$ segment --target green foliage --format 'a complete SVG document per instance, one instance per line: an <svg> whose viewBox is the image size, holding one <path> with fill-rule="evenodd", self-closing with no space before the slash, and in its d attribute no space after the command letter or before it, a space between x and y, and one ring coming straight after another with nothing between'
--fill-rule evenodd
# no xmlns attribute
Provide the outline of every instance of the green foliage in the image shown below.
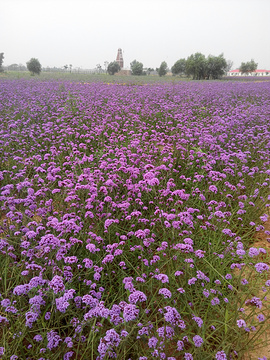
<svg viewBox="0 0 270 360"><path fill-rule="evenodd" d="M185 69L186 75L191 76L195 80L208 79L206 80L213 79L217 79L225 74L228 66L228 64L222 53L218 56L209 55L206 59L204 54L198 52L187 57Z"/></svg>
<svg viewBox="0 0 270 360"><path fill-rule="evenodd" d="M227 72L231 71L233 66L233 62L234 61L230 60L225 61L227 62L226 71Z"/></svg>
<svg viewBox="0 0 270 360"><path fill-rule="evenodd" d="M4 53L0 53L0 72L3 72L3 70L2 66L4 57Z"/></svg>
<svg viewBox="0 0 270 360"><path fill-rule="evenodd" d="M31 58L27 63L27 68L31 73L31 75L35 75L35 74L39 75L41 72L41 65L38 59L34 58Z"/></svg>
<svg viewBox="0 0 270 360"><path fill-rule="evenodd" d="M254 72L257 68L258 64L252 59L251 61L247 62L246 63L242 62L239 69L240 71L240 72L244 73L248 74L246 73Z"/></svg>
<svg viewBox="0 0 270 360"><path fill-rule="evenodd" d="M205 78L207 66L207 61L205 57L206 56L201 53L197 52L197 53L191 55L187 58L186 63L186 73L188 76L192 76L194 80L200 80Z"/></svg>
<svg viewBox="0 0 270 360"><path fill-rule="evenodd" d="M166 75L168 70L168 67L166 62L164 61L163 61L160 66L157 70L160 77Z"/></svg>
<svg viewBox="0 0 270 360"><path fill-rule="evenodd" d="M182 58L177 61L176 62L172 67L171 70L173 75L177 75L186 73L185 72L186 64L186 59Z"/></svg>
<svg viewBox="0 0 270 360"><path fill-rule="evenodd" d="M115 73L119 72L121 68L120 67L120 66L117 61L115 61L110 63L109 64L107 70L110 75L114 75Z"/></svg>
<svg viewBox="0 0 270 360"><path fill-rule="evenodd" d="M209 55L207 59L206 72L206 78L209 79L217 79L224 75L226 72L227 66L228 66L223 54L218 55L220 56L215 56Z"/></svg>
<svg viewBox="0 0 270 360"><path fill-rule="evenodd" d="M146 75L150 75L151 72L154 71L154 68L147 68L146 73Z"/></svg>
<svg viewBox="0 0 270 360"><path fill-rule="evenodd" d="M136 60L133 60L130 64L132 75L142 75L143 73L143 64L140 62Z"/></svg>
<svg viewBox="0 0 270 360"><path fill-rule="evenodd" d="M22 64L17 64L16 63L9 65L7 68L8 71L25 71L27 70L26 66L25 66Z"/></svg>

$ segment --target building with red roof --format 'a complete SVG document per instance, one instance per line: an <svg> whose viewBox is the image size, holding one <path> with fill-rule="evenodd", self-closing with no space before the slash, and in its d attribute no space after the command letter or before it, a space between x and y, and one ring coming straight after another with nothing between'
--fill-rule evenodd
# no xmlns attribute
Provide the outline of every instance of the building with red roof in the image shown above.
<svg viewBox="0 0 270 360"><path fill-rule="evenodd" d="M228 76L270 76L270 70L260 69L258 69L252 72L248 73L243 73L238 69L234 70L232 70L227 73Z"/></svg>

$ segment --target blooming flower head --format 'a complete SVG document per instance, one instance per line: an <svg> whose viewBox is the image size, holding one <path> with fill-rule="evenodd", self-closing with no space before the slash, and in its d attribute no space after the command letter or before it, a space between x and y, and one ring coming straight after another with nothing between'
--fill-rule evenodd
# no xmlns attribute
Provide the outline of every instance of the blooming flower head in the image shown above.
<svg viewBox="0 0 270 360"><path fill-rule="evenodd" d="M38 342L42 341L43 339L43 337L39 334L37 335L35 335L33 339Z"/></svg>
<svg viewBox="0 0 270 360"><path fill-rule="evenodd" d="M257 272L262 273L263 271L267 271L269 270L269 266L267 264L263 263L260 262L260 263L255 264L255 268Z"/></svg>
<svg viewBox="0 0 270 360"><path fill-rule="evenodd" d="M216 186L214 185L210 185L209 187L209 191L216 193L217 193L218 190Z"/></svg>
<svg viewBox="0 0 270 360"><path fill-rule="evenodd" d="M214 305L218 305L220 302L219 298L215 297L211 300L211 303L214 307Z"/></svg>
<svg viewBox="0 0 270 360"><path fill-rule="evenodd" d="M263 314L259 314L257 317L260 323L261 322L265 320L265 318Z"/></svg>
<svg viewBox="0 0 270 360"><path fill-rule="evenodd" d="M147 300L147 298L145 294L143 292L139 291L134 291L134 292L130 294L129 298L129 302L132 304L136 304L139 300L139 302L143 302Z"/></svg>
<svg viewBox="0 0 270 360"><path fill-rule="evenodd" d="M203 321L200 317L194 316L192 318L197 324L199 328L201 328L203 324Z"/></svg>
<svg viewBox="0 0 270 360"><path fill-rule="evenodd" d="M123 317L126 322L130 321L135 320L139 313L139 309L137 309L136 305L130 304L129 304L125 306L123 312Z"/></svg>
<svg viewBox="0 0 270 360"><path fill-rule="evenodd" d="M197 282L197 278L195 277L192 278L188 280L188 285L192 285L195 284L196 280Z"/></svg>
<svg viewBox="0 0 270 360"><path fill-rule="evenodd" d="M60 276L57 275L52 278L53 279L49 282L49 286L53 291L56 295L59 292L64 290L65 288L63 281L63 278Z"/></svg>
<svg viewBox="0 0 270 360"><path fill-rule="evenodd" d="M157 329L157 331L158 335L164 339L167 338L169 339L173 337L174 335L174 328L169 326L163 326Z"/></svg>
<svg viewBox="0 0 270 360"><path fill-rule="evenodd" d="M72 351L68 351L70 352L65 353L63 360L68 360L73 356L74 352Z"/></svg>
<svg viewBox="0 0 270 360"><path fill-rule="evenodd" d="M239 328L246 327L246 323L243 319L239 319L238 321L237 319L237 325Z"/></svg>
<svg viewBox="0 0 270 360"><path fill-rule="evenodd" d="M155 275L155 278L159 280L163 283L169 283L169 279L167 275L165 274L157 274L159 275Z"/></svg>
<svg viewBox="0 0 270 360"><path fill-rule="evenodd" d="M260 298L256 297L252 297L252 298L245 301L246 304L250 304L254 305L258 308L261 309L262 307L262 300L261 302Z"/></svg>
<svg viewBox="0 0 270 360"><path fill-rule="evenodd" d="M178 341L177 342L177 349L178 351L182 351L184 348L184 342L180 340Z"/></svg>
<svg viewBox="0 0 270 360"><path fill-rule="evenodd" d="M150 339L149 337L148 344L149 348L156 348L158 341L159 340L155 337L151 337Z"/></svg>
<svg viewBox="0 0 270 360"><path fill-rule="evenodd" d="M61 338L56 331L51 330L50 332L47 332L47 337L48 341L47 348L50 350L59 346L59 345L62 340Z"/></svg>
<svg viewBox="0 0 270 360"><path fill-rule="evenodd" d="M172 295L170 291L166 288L161 288L158 293L159 293L159 294L164 296L164 298L171 298Z"/></svg>
<svg viewBox="0 0 270 360"><path fill-rule="evenodd" d="M203 340L199 335L195 335L193 338L193 340L195 347L199 347L203 344Z"/></svg>
<svg viewBox="0 0 270 360"><path fill-rule="evenodd" d="M165 306L166 314L165 312L164 317L165 321L169 322L170 324L174 326L178 324L181 317L179 313L176 308L169 306Z"/></svg>
<svg viewBox="0 0 270 360"><path fill-rule="evenodd" d="M217 352L215 356L216 360L227 360L226 353L224 351L220 351L218 352Z"/></svg>

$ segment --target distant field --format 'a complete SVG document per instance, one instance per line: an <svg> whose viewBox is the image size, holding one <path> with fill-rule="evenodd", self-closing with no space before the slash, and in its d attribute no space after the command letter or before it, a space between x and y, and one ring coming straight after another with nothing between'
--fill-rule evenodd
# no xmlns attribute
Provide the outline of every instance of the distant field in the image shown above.
<svg viewBox="0 0 270 360"><path fill-rule="evenodd" d="M137 84L160 83L175 83L181 81L192 81L191 78L176 76L168 76L170 75L159 77L158 75L140 76L133 76L113 75L113 76L106 74L91 74L74 72L43 72L38 76L31 76L30 72L26 71L26 72L7 71L0 74L0 78L17 79L24 79L47 80L64 80L68 81L91 82L120 83L133 84ZM270 77L250 77L224 77L220 80L214 80L217 81L243 82L250 81L248 82L261 81L270 81Z"/></svg>
<svg viewBox="0 0 270 360"><path fill-rule="evenodd" d="M150 76L127 76L119 75L97 74L93 74L70 72L43 72L39 75L31 76L29 72L20 72L11 71L0 74L0 78L19 79L24 78L24 79L47 80L63 80L72 81L93 82L120 83L142 83L165 82L187 81L189 79L183 78L170 76L166 76L160 77L158 75Z"/></svg>
<svg viewBox="0 0 270 360"><path fill-rule="evenodd" d="M262 243L255 243L256 234L264 233L264 242L270 232L263 227L267 221L270 202L270 82L186 81L172 77L127 77L75 74L42 74L38 77L23 74L5 73L0 78L0 359L50 359L131 359L206 360L243 359L250 350L263 345L269 321L269 257Z"/></svg>

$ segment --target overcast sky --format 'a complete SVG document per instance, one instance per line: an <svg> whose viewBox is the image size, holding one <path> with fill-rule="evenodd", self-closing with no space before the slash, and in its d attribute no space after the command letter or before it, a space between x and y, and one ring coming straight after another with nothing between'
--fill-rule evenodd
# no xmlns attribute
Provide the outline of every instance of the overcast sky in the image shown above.
<svg viewBox="0 0 270 360"><path fill-rule="evenodd" d="M253 58L261 69L270 69L270 0L0 0L0 52L4 52L5 59L3 65L25 63L32 57L37 57L43 66L60 67L70 63L74 67L95 68L98 63L104 67L104 61L115 61L118 47L123 49L124 67L128 69L130 62L135 59L142 62L145 67L157 68L164 59L170 68L179 58L186 58L194 52L201 52L207 56L224 53L225 58L233 61L233 68L237 68L240 64Z"/></svg>

